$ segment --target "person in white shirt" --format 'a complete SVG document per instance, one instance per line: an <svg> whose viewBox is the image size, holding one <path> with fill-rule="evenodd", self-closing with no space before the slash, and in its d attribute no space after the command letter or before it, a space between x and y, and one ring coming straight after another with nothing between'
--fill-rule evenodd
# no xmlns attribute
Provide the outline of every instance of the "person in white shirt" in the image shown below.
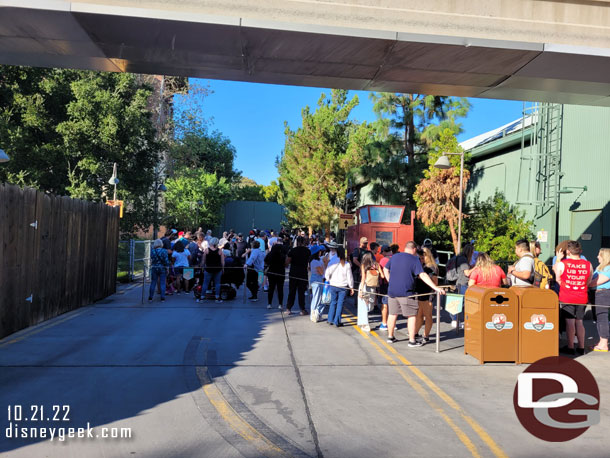
<svg viewBox="0 0 610 458"><path fill-rule="evenodd" d="M339 327L344 326L341 322L341 315L344 301L348 290L350 291L350 295L354 294L354 286L353 277L350 264L346 261L345 254L345 249L342 247L337 247L337 253L338 261L326 268L325 277L330 283L331 301L327 320L329 324Z"/></svg>

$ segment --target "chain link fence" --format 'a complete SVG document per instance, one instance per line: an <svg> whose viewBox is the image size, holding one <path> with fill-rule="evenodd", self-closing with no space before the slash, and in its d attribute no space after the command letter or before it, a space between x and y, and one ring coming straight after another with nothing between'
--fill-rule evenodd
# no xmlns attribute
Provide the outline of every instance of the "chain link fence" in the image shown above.
<svg viewBox="0 0 610 458"><path fill-rule="evenodd" d="M131 240L119 241L117 269L117 281L125 283L140 280L144 277L146 281L150 276L150 256L152 241L148 240Z"/></svg>

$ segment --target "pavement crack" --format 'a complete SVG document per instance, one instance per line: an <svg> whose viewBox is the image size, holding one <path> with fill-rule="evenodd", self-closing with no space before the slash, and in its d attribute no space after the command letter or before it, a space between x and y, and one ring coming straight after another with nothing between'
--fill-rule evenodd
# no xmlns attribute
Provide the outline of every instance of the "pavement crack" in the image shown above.
<svg viewBox="0 0 610 458"><path fill-rule="evenodd" d="M317 433L311 414L300 371L295 358L293 348L284 317L284 313L282 313L282 318L284 322L284 328L286 336L288 348L292 364L294 369L305 407L305 411L313 441L315 446L316 452L318 458L323 458L323 454L321 450Z"/></svg>

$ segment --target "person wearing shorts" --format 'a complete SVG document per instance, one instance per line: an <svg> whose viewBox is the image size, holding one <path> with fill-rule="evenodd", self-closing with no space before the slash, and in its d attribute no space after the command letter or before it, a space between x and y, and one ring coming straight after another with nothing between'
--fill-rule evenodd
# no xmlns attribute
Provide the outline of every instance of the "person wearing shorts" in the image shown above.
<svg viewBox="0 0 610 458"><path fill-rule="evenodd" d="M394 343L398 340L394 336L394 332L398 315L401 314L407 318L409 337L408 347L419 347L424 344L422 340L416 340L416 318L419 306L417 298L409 297L416 294L416 278L419 278L437 293L445 294L444 290L438 287L424 271L417 254L417 245L411 241L406 244L404 252L393 255L387 263L384 269L384 273L389 282L388 289L388 306L389 310L387 343Z"/></svg>
<svg viewBox="0 0 610 458"><path fill-rule="evenodd" d="M557 262L553 267L557 280L560 285L559 300L566 323L567 345L562 351L569 354L584 354L585 332L583 321L588 300L588 287L592 271L591 262L579 258L582 251L580 243L576 241L569 241L567 245L566 256L561 259L562 253L557 253ZM574 349L574 338L575 334L578 341L578 348Z"/></svg>

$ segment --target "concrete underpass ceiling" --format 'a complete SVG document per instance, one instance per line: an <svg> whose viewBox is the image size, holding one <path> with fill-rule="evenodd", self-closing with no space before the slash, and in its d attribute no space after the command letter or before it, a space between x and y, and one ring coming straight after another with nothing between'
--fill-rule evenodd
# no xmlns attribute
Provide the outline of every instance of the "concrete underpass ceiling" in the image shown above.
<svg viewBox="0 0 610 458"><path fill-rule="evenodd" d="M0 63L5 64L134 72L292 85L398 92L554 102L591 105L610 106L610 52L584 55L582 50L538 44L410 34L304 25L299 27L277 23L227 18L208 22L196 22L66 11L1 7L0 12Z"/></svg>

